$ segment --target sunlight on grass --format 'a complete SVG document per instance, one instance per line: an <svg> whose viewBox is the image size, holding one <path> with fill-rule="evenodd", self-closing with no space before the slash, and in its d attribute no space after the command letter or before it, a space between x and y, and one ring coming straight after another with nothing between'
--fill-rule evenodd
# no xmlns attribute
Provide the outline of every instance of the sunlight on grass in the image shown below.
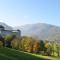
<svg viewBox="0 0 60 60"><path fill-rule="evenodd" d="M0 48L0 60L60 60L60 59L47 56L43 56L39 54L34 54L21 51L13 49L7 48Z"/></svg>
<svg viewBox="0 0 60 60"><path fill-rule="evenodd" d="M21 52L29 54L37 57L46 59L55 60L60 60L60 58L56 58L47 56L43 56L38 54L34 54L26 52L20 51Z"/></svg>
<svg viewBox="0 0 60 60"><path fill-rule="evenodd" d="M49 60L47 59L42 57L38 57L34 55L28 53L22 52L21 52L17 50L6 48L0 48L0 60Z"/></svg>

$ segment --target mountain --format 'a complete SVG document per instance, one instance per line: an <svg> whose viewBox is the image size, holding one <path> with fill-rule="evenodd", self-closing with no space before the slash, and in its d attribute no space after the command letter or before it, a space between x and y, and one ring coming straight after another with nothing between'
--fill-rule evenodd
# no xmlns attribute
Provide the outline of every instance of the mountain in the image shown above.
<svg viewBox="0 0 60 60"><path fill-rule="evenodd" d="M38 23L36 24L28 24L24 26L19 27L15 27L15 29L20 29L22 34L22 36L29 36L37 38L44 40L48 39L52 40L56 40L54 39L59 40L60 38L60 27L48 24L42 23Z"/></svg>
<svg viewBox="0 0 60 60"><path fill-rule="evenodd" d="M14 29L10 26L9 26L6 24L2 22L0 22L0 26L1 24L5 29L6 30L11 30Z"/></svg>
<svg viewBox="0 0 60 60"><path fill-rule="evenodd" d="M19 29L21 30L21 35L24 36L30 36L36 38L38 38L42 40L47 40L45 39L52 40L60 40L60 27L48 24L42 23L33 24L29 24L22 26L20 26L12 28L12 27L7 25L7 24L0 22L0 26L1 25L5 27L5 30L11 30L16 29L14 30Z"/></svg>

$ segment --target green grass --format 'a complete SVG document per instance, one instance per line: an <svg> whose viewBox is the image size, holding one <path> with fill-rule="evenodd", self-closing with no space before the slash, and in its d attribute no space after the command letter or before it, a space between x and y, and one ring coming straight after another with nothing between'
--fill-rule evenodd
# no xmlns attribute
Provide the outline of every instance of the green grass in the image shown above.
<svg viewBox="0 0 60 60"><path fill-rule="evenodd" d="M51 59L55 60L54 59L56 60L56 58L52 58L47 56L45 56L34 54L24 52L20 52L16 50L7 48L0 48L0 60L53 60ZM57 60L58 60L58 59L57 58Z"/></svg>
<svg viewBox="0 0 60 60"><path fill-rule="evenodd" d="M43 56L39 54L35 54L24 52L25 53L29 54L33 56L40 57L38 58L43 58L49 60L60 60L60 58L56 57L55 57Z"/></svg>

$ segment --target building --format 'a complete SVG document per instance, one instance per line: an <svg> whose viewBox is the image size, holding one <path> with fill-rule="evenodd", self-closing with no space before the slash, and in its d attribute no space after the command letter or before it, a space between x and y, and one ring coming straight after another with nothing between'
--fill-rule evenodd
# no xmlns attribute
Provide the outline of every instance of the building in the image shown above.
<svg viewBox="0 0 60 60"><path fill-rule="evenodd" d="M13 34L17 36L18 37L22 36L21 35L21 31L19 30L5 30L4 26L0 25L0 34L3 38L4 37L8 35L13 35Z"/></svg>

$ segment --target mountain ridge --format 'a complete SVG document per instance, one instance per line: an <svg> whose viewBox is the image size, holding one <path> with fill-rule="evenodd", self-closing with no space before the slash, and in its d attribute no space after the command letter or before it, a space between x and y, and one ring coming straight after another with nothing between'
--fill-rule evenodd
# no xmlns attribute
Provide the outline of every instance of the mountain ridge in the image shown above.
<svg viewBox="0 0 60 60"><path fill-rule="evenodd" d="M1 25L5 27L5 30L17 30L17 29L21 30L21 35L24 36L29 36L43 40L47 40L45 39L50 40L60 40L60 27L58 26L48 24L44 23L40 23L32 24L28 24L23 26L15 27L8 26L7 24L0 22L0 26Z"/></svg>
<svg viewBox="0 0 60 60"><path fill-rule="evenodd" d="M58 26L48 24L44 23L38 23L36 24L29 24L24 26L18 27L16 28L19 28L21 30L22 36L26 36L37 37L40 39L45 40L52 36L56 35L58 32L60 36L60 27ZM51 38L51 40L52 40L52 39Z"/></svg>

